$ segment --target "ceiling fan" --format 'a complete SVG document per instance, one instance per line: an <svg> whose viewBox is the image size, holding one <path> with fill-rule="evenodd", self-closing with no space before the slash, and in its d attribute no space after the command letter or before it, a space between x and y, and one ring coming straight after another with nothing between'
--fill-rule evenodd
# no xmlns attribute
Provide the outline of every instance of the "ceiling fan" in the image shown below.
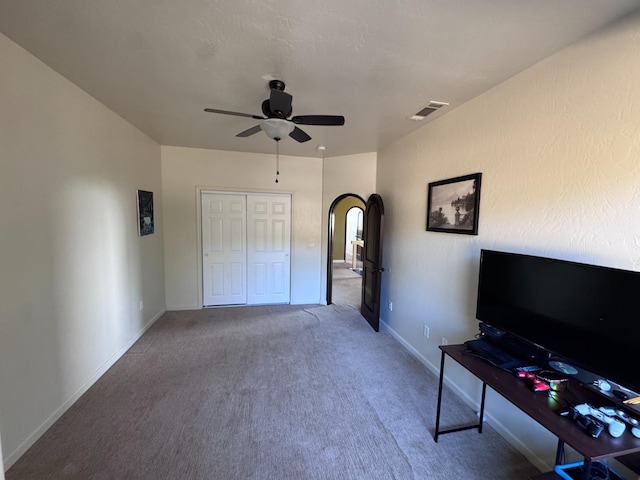
<svg viewBox="0 0 640 480"><path fill-rule="evenodd" d="M255 134L262 130L270 138L278 142L287 135L301 143L310 140L310 136L295 125L342 126L345 122L344 116L333 115L302 115L289 118L292 112L292 96L285 92L285 83L280 80L271 80L269 84L270 90L270 98L262 101L262 112L264 116L243 113L209 108L204 108L205 112L245 117L261 120L259 124L237 134L236 137L247 137Z"/></svg>

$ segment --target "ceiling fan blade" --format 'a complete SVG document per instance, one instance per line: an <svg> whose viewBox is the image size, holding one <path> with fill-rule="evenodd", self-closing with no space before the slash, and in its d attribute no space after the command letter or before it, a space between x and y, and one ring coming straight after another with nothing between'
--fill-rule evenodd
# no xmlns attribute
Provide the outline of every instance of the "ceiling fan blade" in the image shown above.
<svg viewBox="0 0 640 480"><path fill-rule="evenodd" d="M293 131L289 134L290 137L301 143L311 140L311 137L305 132L297 127L295 127Z"/></svg>
<svg viewBox="0 0 640 480"><path fill-rule="evenodd" d="M282 116L282 118L286 118L291 114L292 106L292 96L289 94L283 91L275 89L271 89L271 93L269 101L269 105L270 111L277 115L278 111Z"/></svg>
<svg viewBox="0 0 640 480"><path fill-rule="evenodd" d="M210 113L215 113L229 115L245 117L261 120L265 118L265 117L260 116L256 115L237 112L208 108L205 108L204 111Z"/></svg>
<svg viewBox="0 0 640 480"><path fill-rule="evenodd" d="M304 115L300 116L295 116L290 119L296 124L309 125L337 126L344 125L345 121L344 116L330 115Z"/></svg>
<svg viewBox="0 0 640 480"><path fill-rule="evenodd" d="M250 128L236 135L236 137L247 137L255 134L261 131L261 127L260 125L256 125L256 126Z"/></svg>

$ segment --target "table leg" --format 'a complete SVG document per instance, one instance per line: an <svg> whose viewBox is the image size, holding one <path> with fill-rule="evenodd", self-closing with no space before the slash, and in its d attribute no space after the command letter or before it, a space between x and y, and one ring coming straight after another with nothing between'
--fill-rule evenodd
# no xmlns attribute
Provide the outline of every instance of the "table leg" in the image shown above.
<svg viewBox="0 0 640 480"><path fill-rule="evenodd" d="M443 381L444 371L445 353L443 350L441 354L440 370L438 392L437 406L436 417L436 421L434 437L434 441L437 443L438 440L440 421L441 403L442 397Z"/></svg>
<svg viewBox="0 0 640 480"><path fill-rule="evenodd" d="M591 478L591 471L592 463L590 459L584 458L583 468L582 469L581 480L590 480Z"/></svg>
<svg viewBox="0 0 640 480"><path fill-rule="evenodd" d="M565 443L562 439L558 439L557 449L556 452L555 465L561 465L564 461L564 447Z"/></svg>
<svg viewBox="0 0 640 480"><path fill-rule="evenodd" d="M485 399L486 395L486 386L487 386L485 382L483 382L482 390L481 403L479 415L479 419L478 430L479 433L482 433L484 418Z"/></svg>

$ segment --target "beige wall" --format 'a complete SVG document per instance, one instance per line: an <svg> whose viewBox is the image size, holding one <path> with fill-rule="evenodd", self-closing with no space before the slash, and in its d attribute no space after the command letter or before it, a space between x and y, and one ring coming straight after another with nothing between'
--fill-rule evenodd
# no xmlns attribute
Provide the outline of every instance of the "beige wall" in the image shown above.
<svg viewBox="0 0 640 480"><path fill-rule="evenodd" d="M171 310L202 308L201 291L201 264L199 232L199 189L247 192L280 192L292 194L291 295L291 304L319 303L321 205L322 195L322 159L280 156L280 183L275 183L275 156L270 155L162 146L162 171L164 198L165 254L167 307Z"/></svg>
<svg viewBox="0 0 640 480"><path fill-rule="evenodd" d="M453 344L470 339L477 331L475 308L479 254L481 247L528 253L636 270L640 270L640 108L640 18L638 14L630 20L598 33L543 61L470 102L460 106L379 153L377 185L386 205L383 305L392 299L394 310L381 312L385 323L434 370L439 360L438 345L444 335ZM482 171L479 236L425 232L427 182ZM493 394L487 401L491 422L524 451L538 466L551 463L555 442L549 434ZM446 373L461 394L470 401L478 399L479 385L453 365ZM430 339L422 335L423 324L430 326Z"/></svg>
<svg viewBox="0 0 640 480"><path fill-rule="evenodd" d="M201 308L201 265L199 235L198 190L210 190L259 192L292 192L292 273L291 304L326 303L326 266L327 258L328 210L333 200L343 193L355 193L366 199L374 190L376 169L376 153L370 153L322 159L280 156L280 183L274 184L275 157L270 155L162 146L162 170L164 202L165 264L167 305L170 310Z"/></svg>
<svg viewBox="0 0 640 480"><path fill-rule="evenodd" d="M1 437L0 438L0 480L5 480L5 476L4 473L5 469L4 466L2 450Z"/></svg>
<svg viewBox="0 0 640 480"><path fill-rule="evenodd" d="M0 226L0 381L0 428L5 469L9 467L28 446L84 392L165 309L160 164L160 146L1 34L0 37ZM137 234L136 192L138 188L155 192L156 234L140 238ZM140 300L145 308L139 311Z"/></svg>

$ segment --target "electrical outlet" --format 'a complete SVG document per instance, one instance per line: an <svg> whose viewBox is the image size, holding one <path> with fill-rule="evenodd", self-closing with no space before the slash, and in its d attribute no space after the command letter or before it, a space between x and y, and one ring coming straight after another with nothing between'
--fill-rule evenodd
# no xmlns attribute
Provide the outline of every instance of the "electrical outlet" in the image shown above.
<svg viewBox="0 0 640 480"><path fill-rule="evenodd" d="M427 338L429 338L429 332L430 334L429 327L425 324L423 328L423 335Z"/></svg>
<svg viewBox="0 0 640 480"><path fill-rule="evenodd" d="M441 339L441 345L448 345L448 341L447 338L443 337Z"/></svg>
<svg viewBox="0 0 640 480"><path fill-rule="evenodd" d="M393 303L390 301L388 301L388 310L391 311L393 310Z"/></svg>
<svg viewBox="0 0 640 480"><path fill-rule="evenodd" d="M143 301L141 301L143 300L139 301L139 310L142 311L144 307Z"/></svg>

